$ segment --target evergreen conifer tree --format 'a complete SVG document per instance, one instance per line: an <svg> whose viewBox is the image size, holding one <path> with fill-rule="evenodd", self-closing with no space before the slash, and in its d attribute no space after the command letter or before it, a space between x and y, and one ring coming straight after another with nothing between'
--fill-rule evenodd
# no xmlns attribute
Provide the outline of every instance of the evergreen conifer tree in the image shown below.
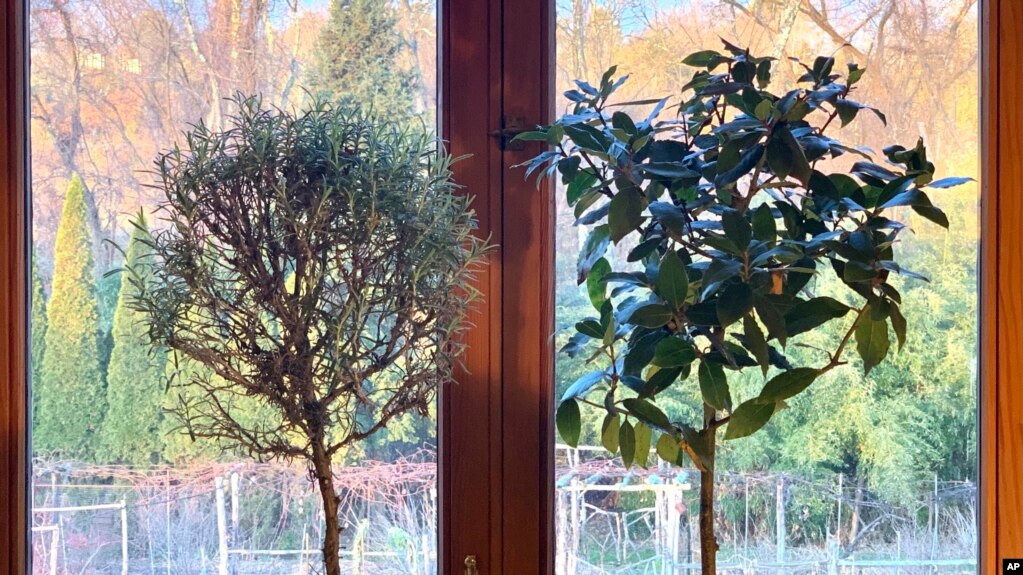
<svg viewBox="0 0 1023 575"><path fill-rule="evenodd" d="M40 376L43 382L39 397L38 415L34 430L34 446L42 451L58 451L62 456L90 460L95 456L96 435L105 412L105 394L99 354L99 316L95 280L93 246L87 213L86 192L79 176L75 173L68 187L55 244L55 269L50 301L48 306L45 348Z"/></svg>
<svg viewBox="0 0 1023 575"><path fill-rule="evenodd" d="M163 413L164 368L165 358L162 350L154 350L146 338L140 312L131 308L131 300L137 295L139 282L146 282L151 277L152 259L147 247L149 234L144 216L140 215L131 234L125 257L125 270L120 275L120 286L111 329L112 347L107 375L107 396L108 409L102 430L102 455L106 460L137 464L153 463L162 450L162 441L159 435Z"/></svg>
<svg viewBox="0 0 1023 575"><path fill-rule="evenodd" d="M45 338L47 327L46 304L46 298L38 265L37 259L33 253L31 272L32 276L31 295L31 369L32 409L33 421L35 421L39 404L39 396L44 384L42 376L42 365L45 347Z"/></svg>
<svg viewBox="0 0 1023 575"><path fill-rule="evenodd" d="M100 273L97 278L96 286L99 315L99 331L100 335L99 346L100 369L106 379L113 345L112 331L114 314L121 285L121 273ZM115 262L111 269L117 270L120 266Z"/></svg>
<svg viewBox="0 0 1023 575"><path fill-rule="evenodd" d="M307 83L318 95L338 104L359 106L372 109L393 119L409 119L413 114L413 96L419 88L416 77L408 63L401 61L404 41L396 27L397 13L387 0L331 0L329 21L321 33L318 43L319 50Z"/></svg>

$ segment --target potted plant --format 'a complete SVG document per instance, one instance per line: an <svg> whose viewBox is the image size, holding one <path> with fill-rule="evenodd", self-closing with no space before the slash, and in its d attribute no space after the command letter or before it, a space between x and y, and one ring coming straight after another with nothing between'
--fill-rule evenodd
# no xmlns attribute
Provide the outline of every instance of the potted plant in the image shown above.
<svg viewBox="0 0 1023 575"><path fill-rule="evenodd" d="M327 575L340 575L340 530L333 464L344 449L366 439L406 412L426 415L438 387L450 381L463 348L457 337L468 325L466 316L478 294L470 285L490 246L473 234L477 226L470 200L451 179L452 160L431 135L355 111L317 104L299 113L264 108L258 99L236 99L237 113L222 132L199 124L185 135L185 144L159 156L156 162L162 224L147 242L152 270L130 270L138 293L131 305L143 314L149 340L200 367L171 382L169 392L177 401L174 411L191 437L213 438L226 448L239 449L260 460L277 459L305 461L320 489L325 519L323 559Z"/></svg>
<svg viewBox="0 0 1023 575"><path fill-rule="evenodd" d="M637 118L610 100L626 78L615 79L613 67L594 85L581 81L566 95L573 109L552 124L518 136L519 140L543 142L550 147L527 164L527 175L559 176L579 224L591 229L578 255L578 278L585 286L596 315L579 322L564 352L592 365L592 370L570 386L557 407L556 424L563 440L574 447L579 440L583 403L602 413L601 438L605 448L620 455L626 467L645 463L652 445L662 459L681 466L687 458L700 473L700 525L702 573L715 574L717 545L714 530L715 453L719 439L736 440L757 432L790 400L824 374L847 363L847 352L854 348L866 373L887 357L894 339L901 348L909 327L891 274L923 278L900 265L895 243L908 228L904 220L908 210L947 229L947 216L931 203L926 190L963 184L968 178L936 179L922 140L912 147L890 146L883 151L887 166L876 163L869 153L839 141L834 133L866 111L885 121L881 112L852 98L864 70L851 63L844 75L835 72L833 57L819 57L804 69L797 86L780 93L769 92L773 61L726 42L723 52L701 50L683 61L697 70L681 91L674 118L660 119L670 99L626 103L654 106L650 114ZM685 386L700 390L702 418L673 422L657 404L662 393ZM784 351L805 332L836 333L829 349L808 353L803 365L793 365ZM728 379L749 370L765 381L757 395L734 402ZM845 293L815 294L816 276L835 276ZM626 261L607 257L610 244L627 246Z"/></svg>

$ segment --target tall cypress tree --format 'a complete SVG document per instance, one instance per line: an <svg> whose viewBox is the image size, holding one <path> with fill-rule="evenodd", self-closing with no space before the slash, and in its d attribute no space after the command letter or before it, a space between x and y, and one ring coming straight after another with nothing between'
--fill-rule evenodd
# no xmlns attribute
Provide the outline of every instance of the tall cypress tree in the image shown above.
<svg viewBox="0 0 1023 575"><path fill-rule="evenodd" d="M32 276L31 295L31 362L32 410L33 422L38 415L39 399L44 383L42 376L42 363L45 347L45 337L47 329L46 299L38 266L37 259L33 253L31 272Z"/></svg>
<svg viewBox="0 0 1023 575"><path fill-rule="evenodd" d="M139 282L147 282L152 274L152 257L147 247L150 238L144 215L139 215L129 241L111 328L112 347L107 375L107 396L108 410L102 426L101 457L106 460L137 464L153 463L162 451L162 441L159 435L160 423L163 414L162 405L165 360L162 350L154 350L146 340L140 311L132 310L131 303L138 293Z"/></svg>
<svg viewBox="0 0 1023 575"><path fill-rule="evenodd" d="M87 212L86 193L79 175L75 174L68 187L56 239L54 280L48 309L45 348L40 376L44 384L40 391L38 415L34 431L34 445L42 451L59 451L63 456L89 460L94 457L96 435L105 412L105 394L99 354L99 316L95 280L93 246Z"/></svg>
<svg viewBox="0 0 1023 575"><path fill-rule="evenodd" d="M388 0L331 0L329 20L318 41L318 51L307 83L313 90L335 102L367 108L371 107L378 113L392 118L405 119L412 117L414 96L420 88L415 75L407 62L403 62L404 41L396 27L398 15Z"/></svg>

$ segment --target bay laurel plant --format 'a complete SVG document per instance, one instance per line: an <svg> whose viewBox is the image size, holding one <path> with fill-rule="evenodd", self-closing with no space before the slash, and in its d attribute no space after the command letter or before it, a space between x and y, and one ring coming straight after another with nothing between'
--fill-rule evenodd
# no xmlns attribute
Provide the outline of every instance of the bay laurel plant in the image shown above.
<svg viewBox="0 0 1023 575"><path fill-rule="evenodd" d="M468 327L467 314L479 294L470 286L489 244L475 236L477 221L469 199L451 179L452 159L431 134L352 110L319 103L296 113L264 107L258 99L237 98L237 112L223 131L200 124L185 134L185 142L156 159L160 221L147 244L153 256L151 271L131 270L138 292L132 305L144 315L149 340L201 369L186 370L191 375L169 382L176 414L192 437L212 438L223 446L259 458L304 461L320 490L324 513L323 560L327 575L340 575L340 528L333 465L347 448L365 440L405 413L426 415L439 386L447 384L464 348L457 337Z"/></svg>
<svg viewBox="0 0 1023 575"><path fill-rule="evenodd" d="M663 459L682 466L687 458L700 471L700 525L702 573L715 574L717 545L714 533L714 480L716 443L751 436L820 376L847 363L853 348L867 373L905 342L909 323L901 310L902 296L891 280L895 274L924 279L900 264L896 242L905 231L908 211L947 229L947 216L929 200L928 191L963 184L967 178L936 179L922 140L910 148L894 145L883 149L883 159L839 139L839 129L870 113L885 122L884 114L852 98L864 70L851 63L845 74L837 74L833 57L818 57L811 65L799 64L801 76L792 88L778 93L768 90L774 62L725 42L725 50L693 53L683 62L697 69L679 97L612 105L612 97L625 80L609 69L596 85L581 81L566 94L572 110L554 122L518 137L550 146L528 163L527 173L559 177L579 225L590 229L578 255L578 282L585 285L595 315L579 322L563 352L589 364L593 369L572 384L560 401L555 422L563 440L574 447L580 439L582 403L600 411L603 447L620 455L626 467L651 463L651 447ZM657 403L664 393L682 388L703 399L698 421L673 421ZM795 366L785 352L805 334L821 330L836 334L830 348L799 354L805 364ZM729 382L748 370L764 381L758 395L734 402ZM836 276L845 293L814 294L821 276ZM637 117L625 110L652 105L650 114ZM665 109L676 113L662 120Z"/></svg>

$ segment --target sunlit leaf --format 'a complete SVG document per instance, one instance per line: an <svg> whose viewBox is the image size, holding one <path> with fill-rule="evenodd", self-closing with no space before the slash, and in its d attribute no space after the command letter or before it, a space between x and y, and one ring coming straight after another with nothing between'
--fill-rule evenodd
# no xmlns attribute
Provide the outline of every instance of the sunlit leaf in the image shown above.
<svg viewBox="0 0 1023 575"><path fill-rule="evenodd" d="M756 432L766 424L774 413L776 408L776 402L753 399L740 404L731 415L727 425L724 439L731 440L746 437Z"/></svg>
<svg viewBox="0 0 1023 575"><path fill-rule="evenodd" d="M857 351L863 362L864 372L869 373L873 368L884 360L887 355L890 344L887 320L876 321L865 315L857 327L855 334Z"/></svg>
<svg viewBox="0 0 1023 575"><path fill-rule="evenodd" d="M621 417L617 414L606 414L602 427L601 438L602 445L612 456L618 452L620 444L620 435Z"/></svg>
<svg viewBox="0 0 1023 575"><path fill-rule="evenodd" d="M581 415L579 405L575 399L569 399L561 402L557 409L556 416L556 425L560 436L565 443L572 447L577 447L579 440L581 429Z"/></svg>
<svg viewBox="0 0 1023 575"><path fill-rule="evenodd" d="M703 399L706 404L717 410L725 410L731 407L731 399L727 379L721 365L704 360L700 364L698 373L700 388Z"/></svg>
<svg viewBox="0 0 1023 575"><path fill-rule="evenodd" d="M819 374L818 370L814 368L802 367L783 372L770 379L759 395L760 400L775 402L787 399L799 394L815 381Z"/></svg>
<svg viewBox="0 0 1023 575"><path fill-rule="evenodd" d="M636 444L635 430L632 424L626 420L620 428L618 441L624 466L627 469L631 468L635 458Z"/></svg>
<svg viewBox="0 0 1023 575"><path fill-rule="evenodd" d="M676 309L681 308L685 302L688 295L688 288L689 284L686 270L681 260L673 250L669 250L661 259L657 283L658 292L666 301Z"/></svg>
<svg viewBox="0 0 1023 575"><path fill-rule="evenodd" d="M623 407L638 419L655 429L671 432L672 428L667 416L655 405L649 401L639 398L629 398L622 401Z"/></svg>

